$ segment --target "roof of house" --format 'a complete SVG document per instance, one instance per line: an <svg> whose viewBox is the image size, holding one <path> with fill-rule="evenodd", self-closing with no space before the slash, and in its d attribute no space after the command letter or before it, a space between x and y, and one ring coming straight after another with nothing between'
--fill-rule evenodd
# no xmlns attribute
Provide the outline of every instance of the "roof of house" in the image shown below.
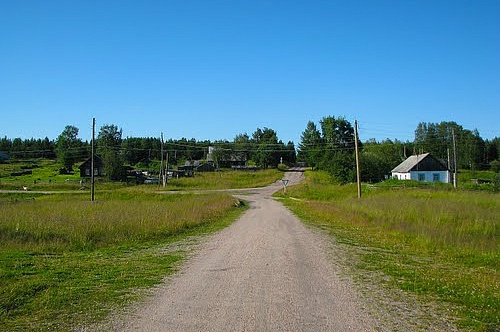
<svg viewBox="0 0 500 332"><path fill-rule="evenodd" d="M392 170L393 173L406 173L412 171L439 171L448 170L446 166L441 162L428 153L424 153L426 154L414 155L410 156L404 161Z"/></svg>
<svg viewBox="0 0 500 332"><path fill-rule="evenodd" d="M79 168L81 169L91 164L91 157L90 157L84 161L80 164ZM103 164L102 158L100 156L96 155L94 155L94 163L97 164Z"/></svg>

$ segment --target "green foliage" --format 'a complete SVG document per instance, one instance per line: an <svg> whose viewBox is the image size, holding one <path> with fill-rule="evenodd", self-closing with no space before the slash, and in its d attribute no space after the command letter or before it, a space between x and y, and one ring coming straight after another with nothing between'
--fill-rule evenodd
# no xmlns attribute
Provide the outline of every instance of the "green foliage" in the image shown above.
<svg viewBox="0 0 500 332"><path fill-rule="evenodd" d="M415 148L420 152L429 152L438 159L447 160L447 150L453 151L453 133L455 134L455 138L458 149L458 153L457 157L458 163L457 169L483 169L487 167L490 161L485 160L486 152L486 145L484 141L477 130L472 131L464 128L455 122L428 123L420 122L415 131Z"/></svg>
<svg viewBox="0 0 500 332"><path fill-rule="evenodd" d="M334 116L325 116L320 122L322 134L322 138L325 143L327 147L341 149L345 152L354 152L355 145L354 138L354 129L349 121L342 117L335 118Z"/></svg>
<svg viewBox="0 0 500 332"><path fill-rule="evenodd" d="M491 171L496 172L494 173L499 173L500 171L500 162L499 160L495 160L490 163Z"/></svg>
<svg viewBox="0 0 500 332"><path fill-rule="evenodd" d="M343 150L337 151L332 151L328 150L330 151L325 151L318 165L318 169L326 171L335 179L337 183L344 184L356 181L355 156L351 153Z"/></svg>
<svg viewBox="0 0 500 332"><path fill-rule="evenodd" d="M498 194L492 193L451 190L449 186L429 186L418 188L364 186L362 200L356 199L356 185L341 186L333 185L324 173L317 172L307 173L306 183L288 188L288 196L296 198L285 200L295 213L308 222L328 230L341 242L359 252L360 258L357 268L365 274L374 271L374 277L380 272L386 276L378 282L389 282L394 286L419 295L424 300L438 299L448 303L454 315L458 316L460 326L467 330L482 331L494 331L500 327L500 303L498 265L500 254L497 241L500 209Z"/></svg>
<svg viewBox="0 0 500 332"><path fill-rule="evenodd" d="M390 175L391 165L387 164L378 154L370 152L363 151L360 155L360 159L361 181L366 182L378 182L384 180L385 176Z"/></svg>
<svg viewBox="0 0 500 332"><path fill-rule="evenodd" d="M67 172L71 172L73 168L74 163L79 160L79 154L82 143L78 136L79 131L77 127L71 125L67 125L63 131L58 137L56 141L56 148L57 156L60 162L64 168Z"/></svg>
<svg viewBox="0 0 500 332"><path fill-rule="evenodd" d="M310 167L315 168L319 162L321 154L322 146L322 141L321 134L317 128L315 122L309 121L304 131L301 136L301 140L299 144L297 158L299 161L306 162Z"/></svg>
<svg viewBox="0 0 500 332"><path fill-rule="evenodd" d="M410 144L397 141L392 141L388 139L381 142L377 142L373 140L363 143L363 149L360 154L361 176L362 181L367 182L376 182L384 180L386 176L390 175L392 169L406 159L404 155L405 146Z"/></svg>
<svg viewBox="0 0 500 332"><path fill-rule="evenodd" d="M108 179L113 180L122 180L125 176L125 172L123 167L124 161L119 149L120 149L122 141L122 129L118 129L117 125L105 125L101 127L97 140L97 150L103 161L105 174Z"/></svg>
<svg viewBox="0 0 500 332"><path fill-rule="evenodd" d="M253 142L257 147L252 154L252 158L259 167L266 169L270 166L275 167L279 164L279 153L275 153L277 152L278 141L277 134L274 130L266 127L263 129L257 128L252 137Z"/></svg>
<svg viewBox="0 0 500 332"><path fill-rule="evenodd" d="M313 122L309 121L305 131L303 132L299 146L299 152L300 160L307 162L309 166L322 170L328 171L338 182L343 184L355 181L356 174L355 170L354 147L355 149L354 134L354 128L345 118L341 117L327 116L320 121L321 131L321 135Z"/></svg>

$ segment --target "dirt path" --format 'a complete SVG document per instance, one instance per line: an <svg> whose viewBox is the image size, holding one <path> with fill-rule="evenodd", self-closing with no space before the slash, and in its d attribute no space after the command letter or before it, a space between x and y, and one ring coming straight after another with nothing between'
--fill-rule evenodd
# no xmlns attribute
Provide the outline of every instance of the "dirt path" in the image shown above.
<svg viewBox="0 0 500 332"><path fill-rule="evenodd" d="M162 285L148 301L134 310L124 319L112 323L114 331L375 331L374 322L364 311L349 282L339 276L327 253L325 241L321 236L310 231L280 203L269 197L272 193L282 188L281 181L269 187L253 190L243 198L251 203L251 208L234 224L209 239L177 275ZM303 177L301 172L290 172L286 174L291 184L298 182Z"/></svg>

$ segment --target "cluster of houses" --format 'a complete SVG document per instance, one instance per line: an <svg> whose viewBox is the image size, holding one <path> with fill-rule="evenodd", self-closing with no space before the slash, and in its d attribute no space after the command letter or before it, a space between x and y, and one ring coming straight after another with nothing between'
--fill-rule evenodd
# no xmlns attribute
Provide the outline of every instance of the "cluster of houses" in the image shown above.
<svg viewBox="0 0 500 332"><path fill-rule="evenodd" d="M257 166L247 166L247 158L245 154L231 154L215 162L213 156L213 148L210 148L206 161L186 161L183 166L178 166L177 169L171 169L167 170L167 178L192 177L197 172L208 172L215 171L218 167L223 168L231 168L237 170L256 170ZM134 169L131 167L127 169L128 178L132 178L141 179L145 183L158 183L158 177L152 175L145 171ZM94 176L101 177L105 175L104 162L97 154L94 158ZM85 178L91 177L91 157L79 165L80 177Z"/></svg>
<svg viewBox="0 0 500 332"><path fill-rule="evenodd" d="M448 167L441 161L434 157L428 153L413 155L409 157L391 171L392 178L402 180L411 180L423 182L431 182L452 183L452 174ZM184 166L180 166L175 170L168 170L168 178L188 177L193 176L195 172L206 172L216 170L216 165L209 155L206 162L196 161L187 161ZM225 161L223 159L221 167L228 167L239 170L255 170L254 166L246 166L247 159L243 156L233 155ZM101 158L97 156L94 159L94 170L95 176L104 176L104 166ZM82 178L91 176L91 163L90 158L80 165L80 175ZM142 174L145 182L151 183L157 181L147 173L140 171L131 169L130 172L134 172L138 175L137 171Z"/></svg>

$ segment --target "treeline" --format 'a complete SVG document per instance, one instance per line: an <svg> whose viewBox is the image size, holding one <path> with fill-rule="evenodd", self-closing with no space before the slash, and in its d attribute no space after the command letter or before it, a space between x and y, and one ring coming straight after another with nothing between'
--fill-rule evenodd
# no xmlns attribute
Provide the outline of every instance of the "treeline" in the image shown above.
<svg viewBox="0 0 500 332"><path fill-rule="evenodd" d="M491 169L498 172L499 164L500 138L485 140L481 138L478 131L466 129L454 122L443 122L439 123L419 123L415 131L415 138L413 142L392 141L388 139L380 142L372 139L359 144L362 182L377 182L384 179L390 174L392 169L412 154L420 154L429 152L453 169L453 163L448 161L449 156L453 161L454 141L456 146L458 169L481 170ZM355 145L353 125L343 117L326 116L319 123L319 127L311 120L302 134L298 149L298 161L304 161L314 168L327 171L341 183L354 182L356 178L354 149Z"/></svg>
<svg viewBox="0 0 500 332"><path fill-rule="evenodd" d="M354 126L343 117L327 116L319 120L319 125L311 121L307 123L306 128L302 134L297 153L293 142L285 143L278 138L277 132L269 128L259 128L251 135L244 133L238 135L231 141L201 141L183 138L177 140L169 139L162 142L160 137L122 138L122 130L114 125L103 125L99 131L96 141L96 153L104 157L111 178L118 178L123 165L142 166L151 161L159 161L163 150L165 159L167 152L170 165L183 165L185 161L206 159L211 146L212 160L222 167L227 166L229 160L238 160L264 168L275 167L281 162L291 164L297 161L304 162L313 168L327 171L341 183L352 182L356 179ZM476 130L469 130L454 122L428 123L421 122L417 126L413 143L387 139L379 142L371 139L359 144L362 180L372 182L383 180L393 168L410 155L430 152L447 164L449 156L453 160L454 143L457 151L457 168L473 170L499 169L500 137L485 141ZM39 157L59 159L64 168L70 171L75 163L80 162L91 156L91 142L81 140L78 136L78 128L67 125L56 140L42 139L10 139L6 137L0 139L0 152L7 154L13 159L39 158ZM455 166L451 162L450 170Z"/></svg>
<svg viewBox="0 0 500 332"><path fill-rule="evenodd" d="M203 160L207 158L209 147L213 147L213 152L214 161L224 166L223 162L233 159L239 159L258 166L262 168L275 167L281 162L286 163L294 163L296 158L294 142L283 143L277 136L277 132L269 128L259 128L250 136L245 133L237 135L233 141L222 140L216 141L190 139L182 138L177 140L169 139L164 141L159 137L150 137L140 138L132 137L122 138L122 129L114 125L103 125L98 132L95 145L96 153L103 158L108 176L113 179L117 179L123 176L123 165L133 165L145 166L151 162L160 160L162 151L165 159L168 153L169 165L183 165L186 161ZM37 158L42 157L56 159L60 161L63 168L70 172L74 164L89 158L91 154L91 142L82 140L78 137L79 129L71 125L67 125L56 140L42 139L33 139L23 140L19 138L11 139L5 137L0 140L0 151L8 155L13 159Z"/></svg>
<svg viewBox="0 0 500 332"><path fill-rule="evenodd" d="M428 152L443 160L448 159L448 151L453 151L453 136L455 136L455 140L457 151L458 169L482 170L489 169L491 163L499 158L500 138L496 138L490 141L482 139L477 129L471 130L466 129L454 122L428 123L419 123L415 131L415 150Z"/></svg>
<svg viewBox="0 0 500 332"><path fill-rule="evenodd" d="M50 138L40 139L36 139L32 138L23 140L24 139L18 138L10 139L6 137L0 138L0 152L7 153L11 157L16 159L23 158L55 158L55 141L48 139Z"/></svg>

